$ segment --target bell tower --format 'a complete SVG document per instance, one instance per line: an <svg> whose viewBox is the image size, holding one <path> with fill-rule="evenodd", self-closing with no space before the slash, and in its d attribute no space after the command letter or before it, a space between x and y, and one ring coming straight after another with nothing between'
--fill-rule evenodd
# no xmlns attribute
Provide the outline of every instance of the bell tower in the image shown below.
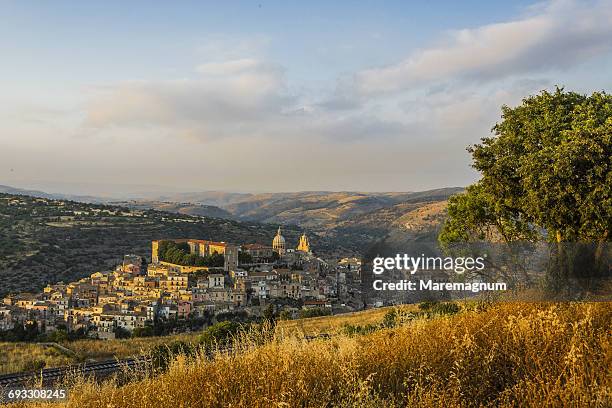
<svg viewBox="0 0 612 408"><path fill-rule="evenodd" d="M297 249L299 251L300 251L308 253L310 252L309 240L305 233L301 235Z"/></svg>

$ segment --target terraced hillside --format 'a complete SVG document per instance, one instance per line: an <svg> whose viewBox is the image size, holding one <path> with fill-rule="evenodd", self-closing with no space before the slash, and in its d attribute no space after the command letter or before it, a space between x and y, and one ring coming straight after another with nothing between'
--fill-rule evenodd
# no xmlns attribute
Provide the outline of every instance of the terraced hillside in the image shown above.
<svg viewBox="0 0 612 408"><path fill-rule="evenodd" d="M446 201L450 195L460 192L462 188L444 188L429 191L400 193L328 192L311 192L248 194L227 194L211 192L178 194L164 197L165 202L143 201L133 201L128 204L132 207L152 208L188 214L201 213L247 221L253 221L287 225L296 225L336 241L342 242L360 252L391 232L401 231L427 235L427 239L435 239L436 232L445 215ZM182 200L175 203L171 200Z"/></svg>

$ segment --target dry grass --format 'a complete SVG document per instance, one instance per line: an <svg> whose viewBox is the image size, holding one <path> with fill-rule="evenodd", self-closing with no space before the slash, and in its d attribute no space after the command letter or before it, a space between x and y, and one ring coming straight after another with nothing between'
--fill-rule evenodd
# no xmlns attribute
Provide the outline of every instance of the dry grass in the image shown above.
<svg viewBox="0 0 612 408"><path fill-rule="evenodd" d="M284 321L280 321L276 328L277 334L291 335L292 334L302 337L306 335L316 335L322 333L334 334L339 332L343 326L348 324L355 325L363 325L380 323L386 313L393 309L398 309L404 311L415 311L419 308L415 305L403 305L398 307L389 307L370 309L363 311L342 314L331 316L326 316Z"/></svg>
<svg viewBox="0 0 612 408"><path fill-rule="evenodd" d="M381 330L368 335L352 337L336 336L331 339L306 342L290 337L233 355L223 355L210 362L204 356L192 362L179 357L165 374L120 386L110 383L100 385L79 381L72 390L67 407L250 407L408 406L429 407L447 406L557 407L606 407L612 404L611 378L612 354L611 341L612 303L535 304L531 303L496 304L485 311L471 311L431 320L417 320L398 328Z"/></svg>
<svg viewBox="0 0 612 408"><path fill-rule="evenodd" d="M0 343L0 374L4 374L41 369L41 368L65 365L73 363L75 359L54 347L28 343Z"/></svg>
<svg viewBox="0 0 612 408"><path fill-rule="evenodd" d="M201 333L194 333L190 334L183 334L168 336L129 339L103 340L90 339L78 340L64 344L79 356L81 360L100 360L116 358L120 359L147 353L154 347L158 345L174 341L181 341L190 342L195 339Z"/></svg>
<svg viewBox="0 0 612 408"><path fill-rule="evenodd" d="M189 343L195 341L201 332L168 336L106 341L96 340L79 340L64 344L79 355L81 360L99 360L115 358L124 358L149 352L155 346L175 341L183 341ZM278 335L283 336L294 335L300 337L322 333L337 333L345 324L362 325L380 323L385 313L392 309L388 307L332 316L328 316L286 321L280 321L276 328ZM400 306L402 310L417 310L415 305Z"/></svg>
<svg viewBox="0 0 612 408"><path fill-rule="evenodd" d="M20 372L46 367L57 367L82 361L101 360L116 358L120 359L148 353L156 346L176 341L195 342L201 333L195 333L143 338L114 340L103 340L87 339L67 342L63 345L76 353L77 359L66 356L52 348L30 343L0 343L0 374ZM337 333L345 324L360 325L375 324L380 322L385 314L392 308L380 308L339 315L287 321L282 321L277 325L276 330L279 337L314 335L321 333ZM414 310L416 306L401 306L401 310Z"/></svg>

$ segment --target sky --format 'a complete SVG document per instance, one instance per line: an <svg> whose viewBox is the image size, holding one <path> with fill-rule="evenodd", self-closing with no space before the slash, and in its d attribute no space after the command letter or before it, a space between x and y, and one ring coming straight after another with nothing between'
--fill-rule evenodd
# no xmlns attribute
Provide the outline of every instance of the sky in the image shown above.
<svg viewBox="0 0 612 408"><path fill-rule="evenodd" d="M269 192L316 190L345 191L413 191L470 184L478 178L465 148L490 135L503 104L515 106L525 97L557 85L583 93L612 89L612 0L594 1L557 0L540 2L517 1L343 2L165 2L143 1L67 2L2 1L0 12L0 184L74 194L108 195L150 191L224 191Z"/></svg>

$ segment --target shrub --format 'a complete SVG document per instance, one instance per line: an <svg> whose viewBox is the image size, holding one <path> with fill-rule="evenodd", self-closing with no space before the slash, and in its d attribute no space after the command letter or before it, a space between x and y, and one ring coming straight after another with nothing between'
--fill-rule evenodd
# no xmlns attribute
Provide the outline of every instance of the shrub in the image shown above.
<svg viewBox="0 0 612 408"><path fill-rule="evenodd" d="M432 314L445 315L450 315L458 313L461 309L459 305L453 302L448 302L442 303L436 302L432 302L426 301L428 302L423 302L419 304L419 309L428 312Z"/></svg>
<svg viewBox="0 0 612 408"><path fill-rule="evenodd" d="M211 326L204 330L198 339L198 344L208 347L219 345L223 346L229 344L232 338L243 326L238 323L230 321L222 321Z"/></svg>
<svg viewBox="0 0 612 408"><path fill-rule="evenodd" d="M363 325L355 325L347 324L343 326L343 334L348 336L363 335L371 333L379 329L380 327L376 325L371 324Z"/></svg>
<svg viewBox="0 0 612 408"><path fill-rule="evenodd" d="M279 317L280 320L292 320L293 318L293 313L290 311L288 310L284 310L280 312Z"/></svg>
<svg viewBox="0 0 612 408"><path fill-rule="evenodd" d="M149 326L144 326L146 327L138 327L134 329L132 333L132 337L136 338L137 337L150 337L155 335L155 331L153 327Z"/></svg>
<svg viewBox="0 0 612 408"><path fill-rule="evenodd" d="M313 308L309 309L303 309L298 312L299 319L300 318L307 318L325 316L331 315L331 309L327 308Z"/></svg>
<svg viewBox="0 0 612 408"><path fill-rule="evenodd" d="M396 326L397 322L398 315L394 308L384 315L382 324L384 327L391 328Z"/></svg>
<svg viewBox="0 0 612 408"><path fill-rule="evenodd" d="M189 356L190 357L195 354L196 348L191 344L181 341L176 341L174 342L155 346L150 352L151 363L154 368L160 370L165 371L173 360L179 355Z"/></svg>

